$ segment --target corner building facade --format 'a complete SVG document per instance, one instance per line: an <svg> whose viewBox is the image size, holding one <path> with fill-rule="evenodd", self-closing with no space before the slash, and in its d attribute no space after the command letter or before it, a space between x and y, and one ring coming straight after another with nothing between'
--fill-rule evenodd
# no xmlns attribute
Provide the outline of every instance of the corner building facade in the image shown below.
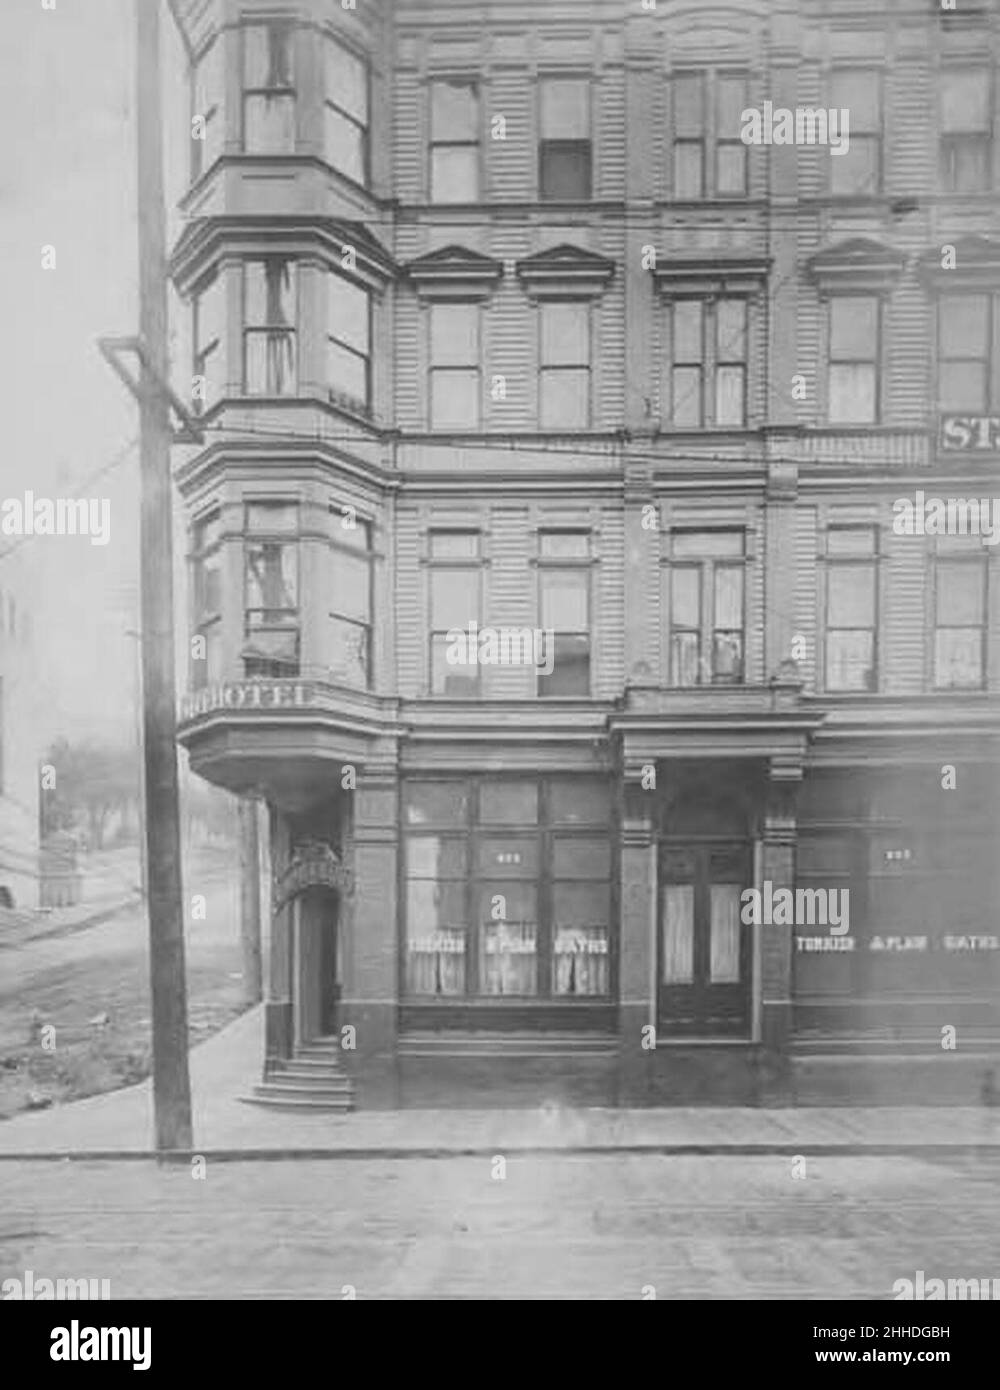
<svg viewBox="0 0 1000 1390"><path fill-rule="evenodd" d="M1000 472L1000 30L995 6L952 19L921 0L638 4L612 0L261 3L180 4L192 46L192 166L171 273L190 320L191 354L175 385L200 411L204 442L176 467L190 522L192 665L178 731L197 773L269 805L274 882L264 1043L269 1077L318 1039L354 1037L340 1053L359 1105L765 1103L927 1099L973 1102L997 1051L1000 741L1000 548L973 534L900 534L898 499L991 497ZM742 111L847 108L851 146L743 143ZM849 892L849 926L743 921L746 889Z"/></svg>

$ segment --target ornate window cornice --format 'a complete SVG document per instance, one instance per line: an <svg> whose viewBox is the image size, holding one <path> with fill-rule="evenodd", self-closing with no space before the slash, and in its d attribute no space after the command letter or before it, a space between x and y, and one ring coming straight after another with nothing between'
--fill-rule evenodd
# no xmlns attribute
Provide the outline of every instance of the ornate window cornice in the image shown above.
<svg viewBox="0 0 1000 1390"><path fill-rule="evenodd" d="M938 293L944 293L959 289L970 289L984 291L1000 287L1000 242L983 236L973 235L952 240L944 238L939 246L932 247L919 260L918 269L921 280L928 289ZM947 257L953 268L946 268L943 262L946 247L954 248L954 256Z"/></svg>
<svg viewBox="0 0 1000 1390"><path fill-rule="evenodd" d="M456 299L485 299L491 294L503 275L503 264L497 260L476 251L456 245L450 245L414 259L405 266L404 274L414 285L419 296L427 300Z"/></svg>
<svg viewBox="0 0 1000 1390"><path fill-rule="evenodd" d="M771 258L760 256L713 255L706 253L695 257L672 257L658 262L650 269L657 292L666 298L684 296L715 297L748 296L763 291L772 263Z"/></svg>
<svg viewBox="0 0 1000 1390"><path fill-rule="evenodd" d="M806 262L807 273L823 294L852 293L885 293L891 290L902 272L906 258L904 254L874 239L859 237L838 242L822 249Z"/></svg>
<svg viewBox="0 0 1000 1390"><path fill-rule="evenodd" d="M532 299L595 298L603 292L615 272L615 263L601 255L570 244L563 244L536 253L517 262L516 271L518 280L527 295Z"/></svg>

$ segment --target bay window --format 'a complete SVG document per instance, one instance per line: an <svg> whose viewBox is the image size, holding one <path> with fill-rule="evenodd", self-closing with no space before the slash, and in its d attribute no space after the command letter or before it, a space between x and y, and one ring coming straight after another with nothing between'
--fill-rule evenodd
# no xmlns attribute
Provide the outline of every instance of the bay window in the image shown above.
<svg viewBox="0 0 1000 1390"><path fill-rule="evenodd" d="M281 154L294 152L295 146L295 95L292 54L294 28L290 22L275 20L243 25L243 144L245 152L251 154Z"/></svg>
<svg viewBox="0 0 1000 1390"><path fill-rule="evenodd" d="M336 272L326 274L327 298L327 379L330 399L369 410L371 402L371 320L370 297L368 291Z"/></svg>
<svg viewBox="0 0 1000 1390"><path fill-rule="evenodd" d="M196 690L215 683L221 679L222 602L221 597L221 524L218 509L199 518L193 523L191 556L193 601L193 635L200 640L201 653L191 657L191 687Z"/></svg>
<svg viewBox="0 0 1000 1390"><path fill-rule="evenodd" d="M324 50L325 73L324 146L326 162L359 184L366 185L368 178L368 142L369 108L368 70L365 62L331 38L327 38Z"/></svg>
<svg viewBox="0 0 1000 1390"><path fill-rule="evenodd" d="M194 182L212 166L221 153L223 144L224 40L221 36L215 39L205 53L198 58L192 71L192 117L202 119L203 128L197 137L192 130L191 153L191 177Z"/></svg>
<svg viewBox="0 0 1000 1390"><path fill-rule="evenodd" d="M226 322L224 279L217 273L193 296L193 376L201 379L203 391L192 400L195 413L200 413L216 402L223 386L223 346Z"/></svg>
<svg viewBox="0 0 1000 1390"><path fill-rule="evenodd" d="M245 616L243 656L246 676L280 678L299 674L300 650L298 504L283 499L249 502L245 509Z"/></svg>
<svg viewBox="0 0 1000 1390"><path fill-rule="evenodd" d="M244 350L244 387L247 393L274 396L294 394L296 387L296 268L294 262L281 257L267 257L260 260L248 260L244 266L243 328Z"/></svg>
<svg viewBox="0 0 1000 1390"><path fill-rule="evenodd" d="M343 508L330 503L331 529L327 558L328 630L329 676L333 683L363 690L371 687L372 575L371 529L369 522L356 520L353 526L343 525Z"/></svg>

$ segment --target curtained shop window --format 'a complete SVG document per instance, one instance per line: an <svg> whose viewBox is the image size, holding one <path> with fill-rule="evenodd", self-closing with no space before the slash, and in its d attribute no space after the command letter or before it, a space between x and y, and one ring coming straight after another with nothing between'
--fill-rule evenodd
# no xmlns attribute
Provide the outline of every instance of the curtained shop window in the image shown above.
<svg viewBox="0 0 1000 1390"><path fill-rule="evenodd" d="M489 1001L504 998L605 998L611 993L610 962L611 881L610 794L603 778L542 779L483 778L474 780L410 781L403 794L406 861L405 993L412 996L464 995Z"/></svg>

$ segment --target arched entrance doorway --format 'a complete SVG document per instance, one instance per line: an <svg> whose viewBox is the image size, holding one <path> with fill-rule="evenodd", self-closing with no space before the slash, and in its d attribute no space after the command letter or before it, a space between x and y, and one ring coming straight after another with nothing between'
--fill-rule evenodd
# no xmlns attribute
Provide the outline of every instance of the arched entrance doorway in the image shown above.
<svg viewBox="0 0 1000 1390"><path fill-rule="evenodd" d="M343 973L342 934L340 930L340 900L338 890L323 885L304 888L293 901L293 1026L295 1047L337 1031Z"/></svg>

